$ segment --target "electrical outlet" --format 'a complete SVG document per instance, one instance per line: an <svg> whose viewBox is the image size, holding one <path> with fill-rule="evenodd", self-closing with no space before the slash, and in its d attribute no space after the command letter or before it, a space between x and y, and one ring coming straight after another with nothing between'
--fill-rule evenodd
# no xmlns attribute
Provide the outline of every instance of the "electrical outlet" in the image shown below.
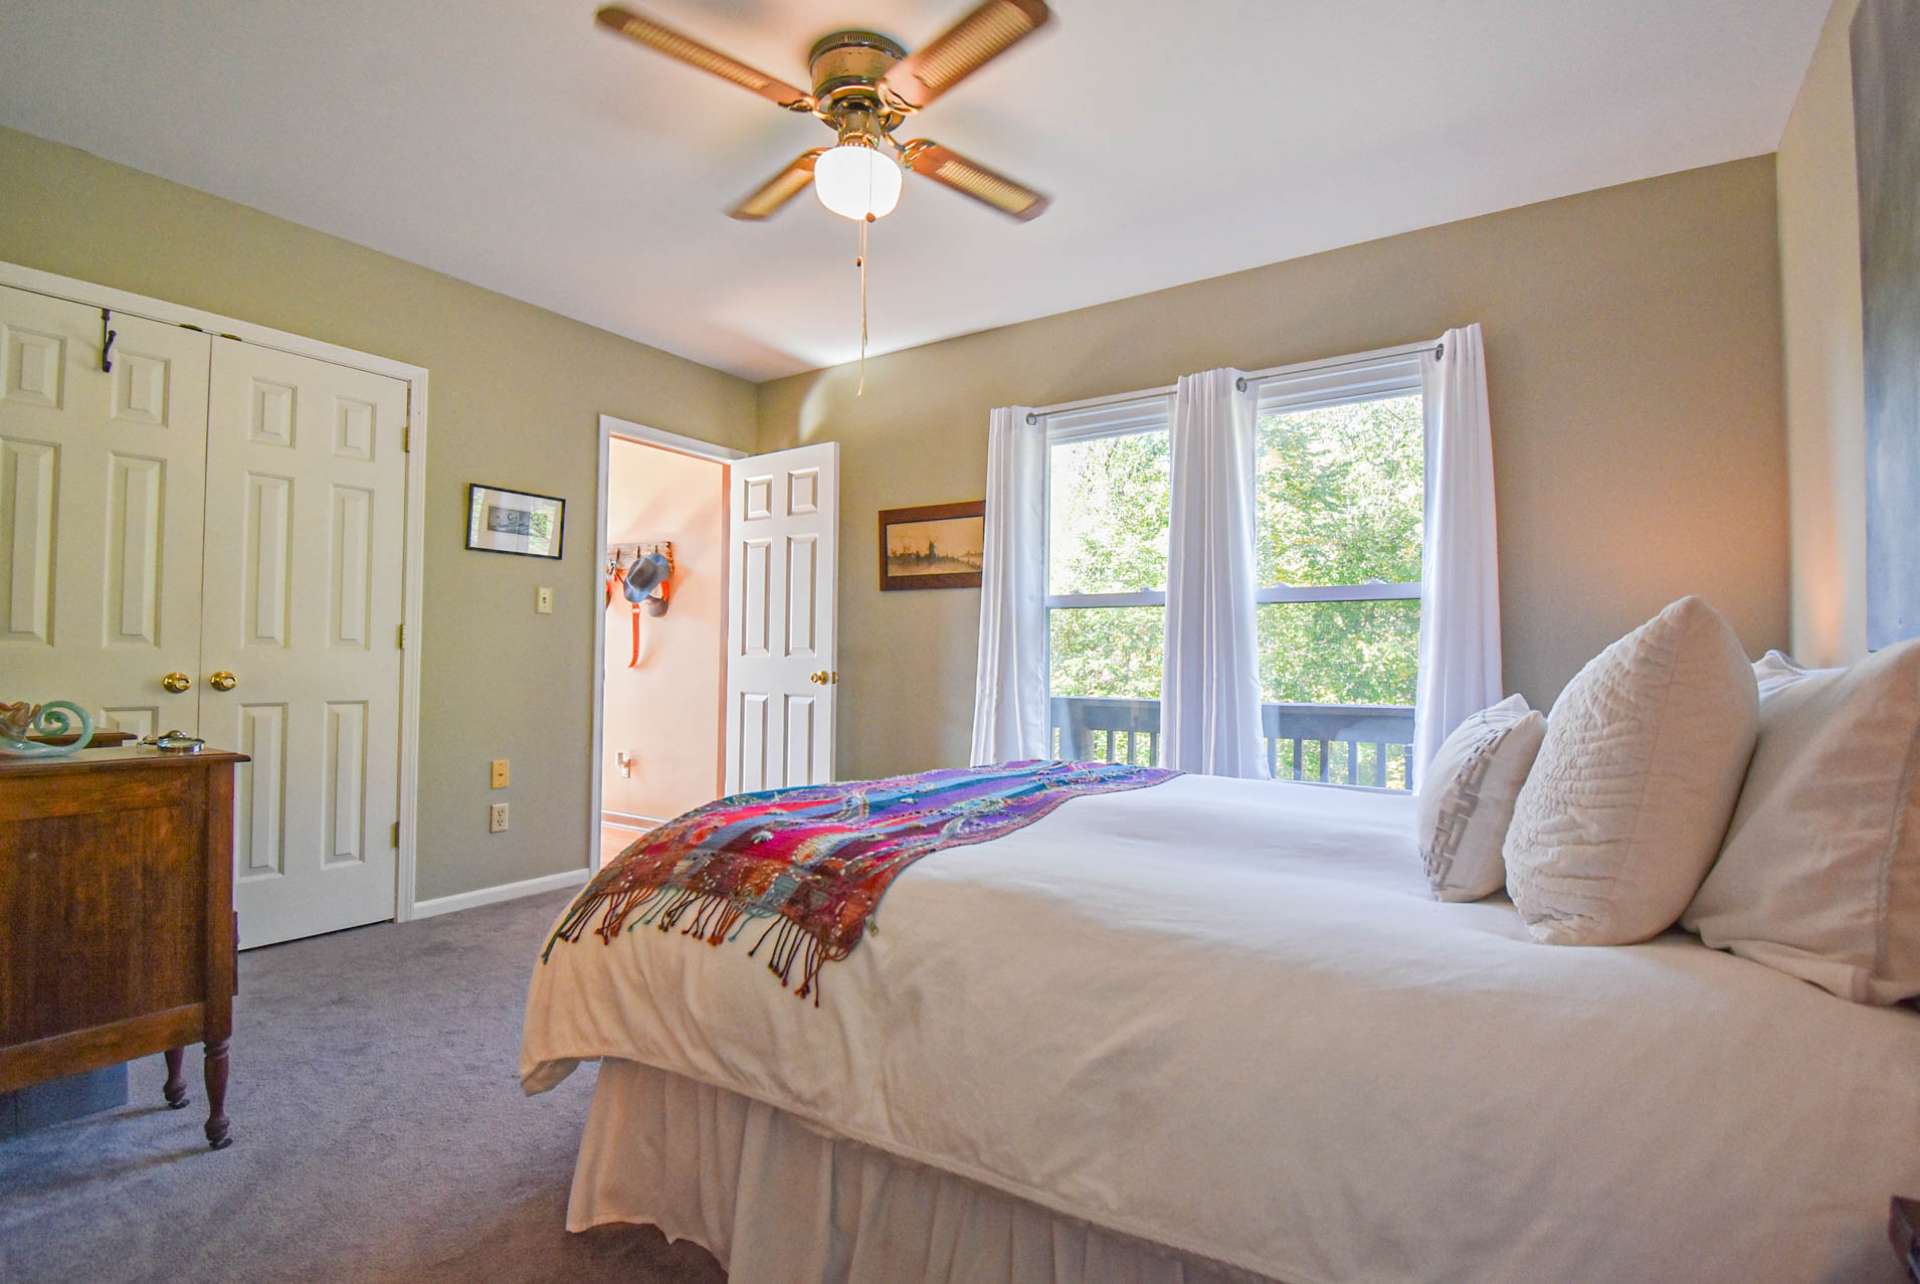
<svg viewBox="0 0 1920 1284"><path fill-rule="evenodd" d="M509 827L509 804L503 802L490 805L489 824L489 832L498 833L507 831Z"/></svg>
<svg viewBox="0 0 1920 1284"><path fill-rule="evenodd" d="M536 589L536 612L542 614L551 614L553 610L553 591L551 587L541 586Z"/></svg>
<svg viewBox="0 0 1920 1284"><path fill-rule="evenodd" d="M490 789L500 789L508 787L510 782L510 768L508 759L503 758L491 760L490 768Z"/></svg>

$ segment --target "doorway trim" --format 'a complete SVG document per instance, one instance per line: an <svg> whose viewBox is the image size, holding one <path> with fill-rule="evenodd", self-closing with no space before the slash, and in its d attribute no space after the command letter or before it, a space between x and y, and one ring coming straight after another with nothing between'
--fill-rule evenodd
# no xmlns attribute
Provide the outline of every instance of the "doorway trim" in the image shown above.
<svg viewBox="0 0 1920 1284"><path fill-rule="evenodd" d="M420 690L429 371L422 367L199 309L0 260L0 285L88 306L134 315L157 323L197 329L259 346L400 380L408 385L402 616L403 638L400 710L397 817L398 825L394 922L406 922L416 917L416 871L420 729Z"/></svg>
<svg viewBox="0 0 1920 1284"><path fill-rule="evenodd" d="M616 438L726 465L748 458L748 452L630 421L603 413L598 420L597 491L595 550L587 596L588 601L601 599L608 549L610 448ZM601 857L600 835L603 813L604 711L605 688L606 630L603 617L593 631L592 697L588 776L590 784L589 834L592 842L590 868L598 870Z"/></svg>

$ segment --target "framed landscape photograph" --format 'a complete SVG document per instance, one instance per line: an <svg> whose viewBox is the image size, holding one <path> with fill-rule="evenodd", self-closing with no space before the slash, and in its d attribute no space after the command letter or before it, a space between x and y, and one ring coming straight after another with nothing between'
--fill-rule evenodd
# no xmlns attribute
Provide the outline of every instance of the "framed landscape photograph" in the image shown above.
<svg viewBox="0 0 1920 1284"><path fill-rule="evenodd" d="M466 547L474 550L558 559L562 556L564 525L564 499L471 483L469 487L469 512Z"/></svg>
<svg viewBox="0 0 1920 1284"><path fill-rule="evenodd" d="M879 512L880 587L881 591L980 587L984 536L984 500L886 510Z"/></svg>

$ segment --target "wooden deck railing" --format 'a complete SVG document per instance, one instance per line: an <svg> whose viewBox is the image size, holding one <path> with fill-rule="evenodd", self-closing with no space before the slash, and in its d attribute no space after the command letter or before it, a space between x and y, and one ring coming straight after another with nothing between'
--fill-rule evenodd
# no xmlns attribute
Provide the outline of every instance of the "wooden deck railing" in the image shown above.
<svg viewBox="0 0 1920 1284"><path fill-rule="evenodd" d="M1412 789L1411 750L1414 722L1411 706L1268 703L1261 707L1268 766L1273 778L1402 791ZM1149 765L1158 761L1160 726L1159 701L1092 697L1056 697L1052 699L1050 721L1053 753L1061 758Z"/></svg>

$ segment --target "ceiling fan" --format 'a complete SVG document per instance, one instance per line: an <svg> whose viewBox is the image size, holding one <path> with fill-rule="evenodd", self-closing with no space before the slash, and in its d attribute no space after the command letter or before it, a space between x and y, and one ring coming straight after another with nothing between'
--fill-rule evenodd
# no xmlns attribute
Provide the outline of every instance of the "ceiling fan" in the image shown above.
<svg viewBox="0 0 1920 1284"><path fill-rule="evenodd" d="M838 30L818 40L809 54L811 93L768 75L631 9L610 5L597 11L599 24L638 43L760 95L786 110L814 115L836 131L836 145L807 150L728 212L736 219L764 221L811 184L828 210L867 224L895 209L902 183L902 167L1024 222L1038 216L1048 205L1047 197L928 139L899 142L892 135L902 124L978 69L1048 21L1051 15L1043 0L984 0L959 22L913 54L889 37L863 30Z"/></svg>

